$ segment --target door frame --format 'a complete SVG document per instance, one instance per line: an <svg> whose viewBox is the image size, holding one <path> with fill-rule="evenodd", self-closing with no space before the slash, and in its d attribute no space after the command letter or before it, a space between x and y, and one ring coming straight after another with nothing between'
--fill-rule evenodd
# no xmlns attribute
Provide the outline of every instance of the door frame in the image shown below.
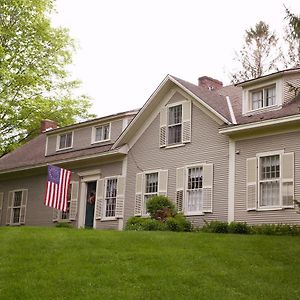
<svg viewBox="0 0 300 300"><path fill-rule="evenodd" d="M100 173L98 169L98 174L96 175L90 175L84 176L81 178L80 189L79 207L78 218L78 228L84 228L85 224L86 210L87 190L87 183L90 182L96 181L96 191L97 189L97 182L100 178ZM96 221L95 216L96 208L94 211L93 226L94 230L96 227Z"/></svg>

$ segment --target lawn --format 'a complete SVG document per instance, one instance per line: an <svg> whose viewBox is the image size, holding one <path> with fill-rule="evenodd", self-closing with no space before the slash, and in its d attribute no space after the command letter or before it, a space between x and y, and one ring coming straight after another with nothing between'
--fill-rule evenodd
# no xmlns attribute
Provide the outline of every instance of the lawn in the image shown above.
<svg viewBox="0 0 300 300"><path fill-rule="evenodd" d="M63 228L13 228L1 227L0 232L0 299L145 299L273 299L300 299L300 237L280 236L257 236L199 233L147 232L123 232L67 229Z"/></svg>

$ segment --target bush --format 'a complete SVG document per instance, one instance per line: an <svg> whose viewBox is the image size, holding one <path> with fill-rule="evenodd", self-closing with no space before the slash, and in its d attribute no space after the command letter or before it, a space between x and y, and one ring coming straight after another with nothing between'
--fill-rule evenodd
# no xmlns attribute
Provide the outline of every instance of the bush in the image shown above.
<svg viewBox="0 0 300 300"><path fill-rule="evenodd" d="M160 195L156 196L154 196L147 201L146 205L147 211L150 215L152 219L160 220L164 220L169 217L174 216L176 213L175 205L174 204L168 197Z"/></svg>
<svg viewBox="0 0 300 300"><path fill-rule="evenodd" d="M217 221L213 221L209 222L205 221L204 220L205 224L202 228L202 231L206 232L217 233L228 233L228 223L226 222Z"/></svg>
<svg viewBox="0 0 300 300"><path fill-rule="evenodd" d="M254 234L276 235L300 235L300 227L299 225L279 224L264 224L260 225L253 225L251 228L251 233Z"/></svg>
<svg viewBox="0 0 300 300"><path fill-rule="evenodd" d="M57 222L55 226L55 227L60 228L73 228L72 224L65 222Z"/></svg>
<svg viewBox="0 0 300 300"><path fill-rule="evenodd" d="M179 214L175 215L177 216L172 217L168 217L165 222L167 229L167 230L174 231L183 231L188 232L192 231L192 226L191 222L186 219L183 215Z"/></svg>
<svg viewBox="0 0 300 300"><path fill-rule="evenodd" d="M245 222L231 222L228 226L228 231L229 233L240 234L249 234L251 231L251 227Z"/></svg>

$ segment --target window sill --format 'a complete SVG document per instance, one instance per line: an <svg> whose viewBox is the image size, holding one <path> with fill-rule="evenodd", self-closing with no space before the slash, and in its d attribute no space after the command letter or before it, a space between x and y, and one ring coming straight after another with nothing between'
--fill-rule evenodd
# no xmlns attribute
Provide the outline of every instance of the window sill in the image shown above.
<svg viewBox="0 0 300 300"><path fill-rule="evenodd" d="M100 219L101 222L114 221L118 219L115 217L107 217Z"/></svg>
<svg viewBox="0 0 300 300"><path fill-rule="evenodd" d="M96 141L92 141L91 144L91 145L95 144L99 144L109 142L111 141L111 139L107 139L107 140Z"/></svg>
<svg viewBox="0 0 300 300"><path fill-rule="evenodd" d="M192 212L194 213L188 212L190 213L184 213L184 216L188 216L186 217L193 216L202 216L206 215L202 212Z"/></svg>
<svg viewBox="0 0 300 300"><path fill-rule="evenodd" d="M169 149L179 147L185 146L186 145L182 143L180 144L175 144L166 146L165 149Z"/></svg>
<svg viewBox="0 0 300 300"><path fill-rule="evenodd" d="M277 110L282 108L282 105L276 105L278 104L270 106L269 106L247 111L248 112L243 113L243 116L249 116L258 114L266 112L271 111Z"/></svg>
<svg viewBox="0 0 300 300"><path fill-rule="evenodd" d="M64 151L65 150L69 150L73 148L74 147L65 147L67 148L56 149L56 152Z"/></svg>
<svg viewBox="0 0 300 300"><path fill-rule="evenodd" d="M270 207L262 208L258 208L255 210L253 211L275 211L289 209L293 209L296 207L292 206L287 206L285 207Z"/></svg>

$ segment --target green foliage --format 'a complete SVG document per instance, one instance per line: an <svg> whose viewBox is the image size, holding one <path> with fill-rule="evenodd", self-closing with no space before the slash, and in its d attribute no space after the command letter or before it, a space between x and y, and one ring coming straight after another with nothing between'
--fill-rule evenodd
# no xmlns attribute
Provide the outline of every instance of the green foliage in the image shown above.
<svg viewBox="0 0 300 300"><path fill-rule="evenodd" d="M192 226L190 222L182 215L181 214L177 214L177 215L173 217L169 217L164 221L148 218L137 217L133 217L129 218L126 224L125 229L125 230L142 231L179 231L177 232L183 231L187 232L192 231Z"/></svg>
<svg viewBox="0 0 300 300"><path fill-rule="evenodd" d="M205 225L202 227L201 231L215 233L228 233L228 223L226 222L217 221L213 221L209 222L205 221Z"/></svg>
<svg viewBox="0 0 300 300"><path fill-rule="evenodd" d="M231 222L228 226L228 231L229 233L240 234L249 234L251 231L251 227L245 222Z"/></svg>
<svg viewBox="0 0 300 300"><path fill-rule="evenodd" d="M158 220L165 220L167 217L174 216L176 212L174 203L167 197L165 196L160 195L152 197L148 200L146 204L147 212L150 214L151 218Z"/></svg>
<svg viewBox="0 0 300 300"><path fill-rule="evenodd" d="M55 226L55 227L60 228L70 228L70 229L74 227L69 223L67 222L57 222Z"/></svg>
<svg viewBox="0 0 300 300"><path fill-rule="evenodd" d="M300 236L300 227L299 225L279 224L263 224L261 225L257 225L251 226L251 233L254 234L274 235L296 235Z"/></svg>
<svg viewBox="0 0 300 300"><path fill-rule="evenodd" d="M79 87L79 81L70 80L66 67L72 62L72 53L75 49L75 45L68 32L65 28L54 28L51 24L50 17L54 10L54 0L1 0L0 27L0 137L0 156L10 151L38 134L40 129L40 120L45 119L51 119L63 126L73 123L77 120L91 117L88 112L91 104L87 96L73 96L74 90Z"/></svg>
<svg viewBox="0 0 300 300"><path fill-rule="evenodd" d="M182 214L178 214L173 217L168 217L165 221L166 226L168 230L172 231L183 232L181 231L188 232L192 231L193 230L191 222L186 219Z"/></svg>

